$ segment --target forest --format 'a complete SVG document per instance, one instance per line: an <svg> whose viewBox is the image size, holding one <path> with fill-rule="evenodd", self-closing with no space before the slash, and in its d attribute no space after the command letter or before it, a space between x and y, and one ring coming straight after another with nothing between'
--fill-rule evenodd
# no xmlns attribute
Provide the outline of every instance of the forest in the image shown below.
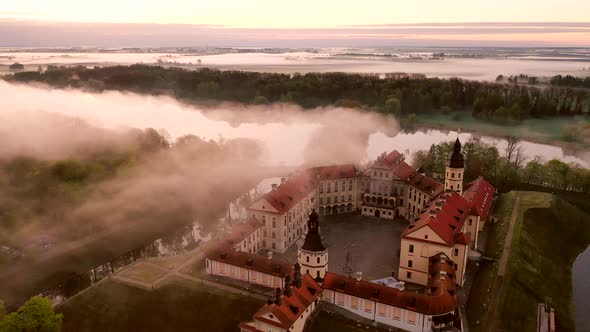
<svg viewBox="0 0 590 332"><path fill-rule="evenodd" d="M506 137L508 143L506 148L502 151L494 146L473 138L464 144L462 150L466 161L465 170L465 179L467 183L475 179L479 176L483 176L489 181L501 192L507 192L511 190L532 190L563 194L562 198L570 199L571 203L590 213L590 170L579 165L566 163L555 159L545 162L539 157L530 158L526 156L518 140L513 137ZM444 175L446 162L453 149L454 142L445 142L436 145L432 145L429 150L417 151L414 156L413 166L422 168L425 173L431 176Z"/></svg>
<svg viewBox="0 0 590 332"><path fill-rule="evenodd" d="M423 114L447 113L457 111L469 113L476 118L504 123L516 123L528 118L585 115L590 112L590 92L582 89L559 86L546 86L540 87L510 83L491 83L465 80L457 78L448 79L428 78L420 74L391 73L386 75L366 74L331 73L286 74L233 71L223 71L205 68L191 71L178 68L166 68L158 66L134 65L106 67L63 67L49 66L47 70L35 72L21 72L6 76L6 80L16 82L39 82L60 88L73 87L94 91L115 90L154 94L166 94L187 102L198 103L233 102L249 104L265 104L279 102L295 103L306 109L331 105L356 108L404 117L410 117ZM579 86L568 83L571 79L566 77L564 85Z"/></svg>

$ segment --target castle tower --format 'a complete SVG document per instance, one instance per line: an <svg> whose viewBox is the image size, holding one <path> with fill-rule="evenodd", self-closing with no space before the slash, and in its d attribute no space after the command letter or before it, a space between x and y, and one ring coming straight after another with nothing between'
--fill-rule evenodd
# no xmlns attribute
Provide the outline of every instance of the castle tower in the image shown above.
<svg viewBox="0 0 590 332"><path fill-rule="evenodd" d="M445 190L455 191L461 196L463 192L464 166L464 160L463 156L461 152L461 144L458 137L455 143L454 149L449 162L446 168L445 179Z"/></svg>
<svg viewBox="0 0 590 332"><path fill-rule="evenodd" d="M322 281L328 268L328 252L327 247L321 237L319 229L319 217L315 210L309 215L308 226L308 230L303 245L298 250L298 262L301 267L302 272L309 274L317 281Z"/></svg>

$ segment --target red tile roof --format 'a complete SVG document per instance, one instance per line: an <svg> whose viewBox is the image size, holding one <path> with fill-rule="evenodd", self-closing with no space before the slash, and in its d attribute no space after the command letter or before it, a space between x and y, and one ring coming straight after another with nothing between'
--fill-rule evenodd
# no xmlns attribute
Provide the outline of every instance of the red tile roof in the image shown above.
<svg viewBox="0 0 590 332"><path fill-rule="evenodd" d="M357 169L354 165L350 164L343 165L337 165L318 167L314 167L313 169L319 176L319 180L328 180L349 178L353 178L357 176Z"/></svg>
<svg viewBox="0 0 590 332"><path fill-rule="evenodd" d="M378 161L382 164L386 166L392 167L396 165L401 161L403 160L403 155L396 150L394 150L388 154Z"/></svg>
<svg viewBox="0 0 590 332"><path fill-rule="evenodd" d="M234 225L227 235L223 236L223 240L228 246L232 246L239 243L250 236L250 235L263 226L264 225L252 216L248 221L244 222Z"/></svg>
<svg viewBox="0 0 590 332"><path fill-rule="evenodd" d="M419 173L414 173L408 180L408 184L426 194L432 197L437 194L442 190L443 184L429 177Z"/></svg>
<svg viewBox="0 0 590 332"><path fill-rule="evenodd" d="M254 320L260 320L270 324L276 325L285 329L289 329L295 322L315 300L322 293L322 287L308 274L302 275L301 283L301 287L291 286L291 296L287 297L284 293L281 297L281 304L279 305L275 303L266 304L255 313ZM261 317L267 314L271 314L278 319L280 323Z"/></svg>
<svg viewBox="0 0 590 332"><path fill-rule="evenodd" d="M358 281L354 278L327 272L322 287L329 290L350 295L369 300L428 315L440 315L448 313L454 310L457 306L457 299L455 293L454 269L452 260L445 256L441 258L438 254L431 258L429 266L429 288L430 294L421 294L411 291L403 291L393 288L363 280Z"/></svg>
<svg viewBox="0 0 590 332"><path fill-rule="evenodd" d="M471 205L467 200L453 191L449 191L439 195L428 203L423 212L402 232L402 237L406 237L411 238L411 233L424 226L428 226L448 244L452 246L455 242L455 236L460 233L468 216Z"/></svg>
<svg viewBox="0 0 590 332"><path fill-rule="evenodd" d="M291 268L291 264L281 259L274 257L269 260L266 256L240 251L236 251L232 249L216 249L208 252L206 256L209 260L226 263L237 267L241 267L279 277L283 277L287 275Z"/></svg>
<svg viewBox="0 0 590 332"><path fill-rule="evenodd" d="M262 197L265 199L277 210L279 214L283 214L288 211L310 193L317 188L317 175L313 169L305 169L307 170L300 171L289 177L286 182L279 185L276 189L267 193Z"/></svg>
<svg viewBox="0 0 590 332"><path fill-rule="evenodd" d="M454 238L454 242L460 244L464 245L468 245L470 241L470 237L464 233L458 233L460 234L456 234Z"/></svg>
<svg viewBox="0 0 590 332"><path fill-rule="evenodd" d="M396 176L402 180L406 181L411 177L417 173L412 167L405 162L401 161L393 170L393 171Z"/></svg>
<svg viewBox="0 0 590 332"><path fill-rule="evenodd" d="M492 204L495 191L495 187L492 185L481 176L467 185L465 191L464 189L463 197L473 205L472 207L471 214L479 216L481 220L486 220L489 214L490 209Z"/></svg>

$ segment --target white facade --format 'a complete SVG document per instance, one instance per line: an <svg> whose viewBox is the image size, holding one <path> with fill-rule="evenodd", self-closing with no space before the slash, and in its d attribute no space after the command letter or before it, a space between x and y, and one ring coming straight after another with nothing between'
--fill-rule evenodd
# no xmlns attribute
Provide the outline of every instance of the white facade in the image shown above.
<svg viewBox="0 0 590 332"><path fill-rule="evenodd" d="M325 289L322 294L322 300L334 304L362 317L384 324L409 331L423 332L424 331L432 331L432 317L427 315L381 303L371 300L362 298L335 291Z"/></svg>
<svg viewBox="0 0 590 332"><path fill-rule="evenodd" d="M211 275L215 275L235 279L262 286L271 288L282 287L284 286L284 281L282 277L249 269L245 267L241 267L214 260L210 258L206 258L206 272Z"/></svg>

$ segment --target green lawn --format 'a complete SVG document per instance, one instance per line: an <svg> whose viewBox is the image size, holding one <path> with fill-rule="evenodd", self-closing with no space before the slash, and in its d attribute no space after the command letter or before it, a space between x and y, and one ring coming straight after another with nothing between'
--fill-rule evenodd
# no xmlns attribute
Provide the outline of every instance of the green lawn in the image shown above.
<svg viewBox="0 0 590 332"><path fill-rule="evenodd" d="M577 256L587 247L590 240L590 216L584 213L570 204L560 199L554 199L549 208L532 208L523 213L523 217L519 229L518 238L515 233L512 256L510 257L503 295L500 306L500 315L502 319L498 326L509 331L534 331L536 327L536 303L545 301L545 297L551 297L556 309L556 322L558 330L567 331L575 330L573 315L572 290L572 265Z"/></svg>
<svg viewBox="0 0 590 332"><path fill-rule="evenodd" d="M250 319L263 303L259 300L211 288L204 288L197 284L182 280L177 280L154 291L146 291L113 281L107 280L74 297L57 309L64 314L64 332L105 331L113 332L122 331L238 331L237 323Z"/></svg>
<svg viewBox="0 0 590 332"><path fill-rule="evenodd" d="M478 331L482 326L486 326L486 320L490 304L492 292L496 278L498 266L498 262L490 263L483 262L474 280L466 308L468 319L472 329ZM500 219L490 228L486 246L485 256L499 260L502 254L505 239L511 214L514 207L515 191L500 195L495 204L493 214ZM475 323L479 321L479 325Z"/></svg>
<svg viewBox="0 0 590 332"><path fill-rule="evenodd" d="M536 192L519 192L520 201L511 252L497 310L500 321L496 322L498 328L508 331L533 331L536 326L536 303L544 301L547 296L552 297L557 313L557 323L560 330L572 331L574 327L572 300L572 292L571 267L578 254L584 250L590 241L590 216L572 205L553 195ZM498 285L497 275L498 263L483 263L475 278L466 309L472 331L486 330L490 326L492 317L491 299ZM495 214L501 217L497 224L491 226L485 255L497 259L501 258L511 213L514 207L515 191L500 196L495 208Z"/></svg>

